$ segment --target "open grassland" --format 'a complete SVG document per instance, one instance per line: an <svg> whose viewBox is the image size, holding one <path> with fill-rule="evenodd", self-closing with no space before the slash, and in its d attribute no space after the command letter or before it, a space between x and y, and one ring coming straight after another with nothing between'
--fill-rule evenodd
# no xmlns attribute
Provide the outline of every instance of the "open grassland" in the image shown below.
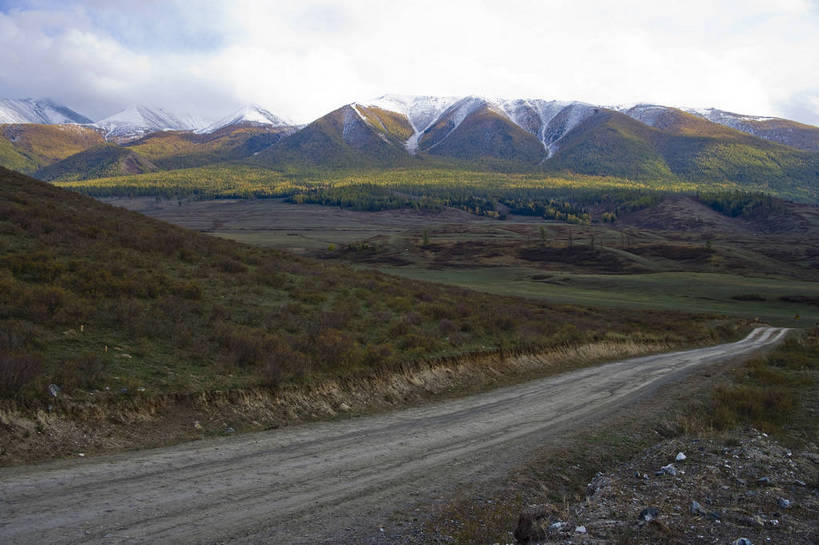
<svg viewBox="0 0 819 545"><path fill-rule="evenodd" d="M511 295L562 303L624 308L717 313L765 320L778 325L797 326L819 322L819 306L809 303L799 303L799 296L819 301L819 283L777 279L766 279L723 274L674 272L623 275L581 274L566 272L544 274L530 268L493 268L434 270L409 267L382 267L381 271L412 279L424 278L428 281L464 287L501 295ZM793 302L781 299L792 298Z"/></svg>
<svg viewBox="0 0 819 545"><path fill-rule="evenodd" d="M279 200L229 200L176 202L148 199L111 199L112 203L129 207L168 222L246 243L296 251L306 255L354 263L407 278L439 282L497 294L563 303L622 308L717 312L789 325L813 324L819 317L819 241L807 231L763 232L769 223L756 224L719 213L690 199L633 219L635 224L572 225L543 221L537 217L509 215L505 222L448 208L440 211L402 210L364 212L332 207L295 205ZM640 227L658 220L677 230L662 230ZM787 218L774 220L777 228L787 227Z"/></svg>

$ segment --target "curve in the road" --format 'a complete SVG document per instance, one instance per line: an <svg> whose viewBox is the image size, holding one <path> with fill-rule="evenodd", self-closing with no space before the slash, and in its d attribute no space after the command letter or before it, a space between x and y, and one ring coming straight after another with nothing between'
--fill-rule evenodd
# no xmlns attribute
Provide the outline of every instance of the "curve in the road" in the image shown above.
<svg viewBox="0 0 819 545"><path fill-rule="evenodd" d="M698 366L742 356L780 341L788 330L777 328L757 328L742 341L705 348L624 360L433 405L386 414L133 453L0 471L0 543L317 543L340 536L348 529L383 519L393 510L439 497L464 484L498 476L555 433L582 420L604 414L639 395Z"/></svg>

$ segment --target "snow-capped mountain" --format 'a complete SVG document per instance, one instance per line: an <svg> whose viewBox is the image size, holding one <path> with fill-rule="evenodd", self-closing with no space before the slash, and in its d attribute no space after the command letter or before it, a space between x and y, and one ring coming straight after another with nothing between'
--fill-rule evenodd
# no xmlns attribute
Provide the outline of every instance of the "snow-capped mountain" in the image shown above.
<svg viewBox="0 0 819 545"><path fill-rule="evenodd" d="M203 127L207 124L198 117L188 115L180 116L170 113L160 108L151 108L141 105L132 105L117 113L93 124L104 131L107 140L126 140L138 138L151 132L173 130L195 130Z"/></svg>
<svg viewBox="0 0 819 545"><path fill-rule="evenodd" d="M435 126L445 123L446 131L438 136L434 142L428 142L422 149L431 149L442 142L471 115L480 110L485 109L507 118L519 127L538 138L550 157L557 148L557 143L563 136L588 117L599 110L599 106L578 102L547 101L540 99L491 99L473 96L465 97L449 97L385 95L365 104L402 114L407 117L415 132L406 142L407 149L412 153L416 152L423 137Z"/></svg>
<svg viewBox="0 0 819 545"><path fill-rule="evenodd" d="M414 132L405 143L407 150L414 154L418 147L419 140L423 133L435 123L443 112L459 101L459 97L412 96L406 95L384 95L364 104L398 113L406 116Z"/></svg>
<svg viewBox="0 0 819 545"><path fill-rule="evenodd" d="M84 124L91 123L90 119L65 106L48 99L0 99L0 124L27 124L31 123L42 124Z"/></svg>
<svg viewBox="0 0 819 545"><path fill-rule="evenodd" d="M292 125L288 121L257 105L251 105L244 106L228 116L218 121L203 128L197 129L195 132L202 134L209 134L226 127L241 126L268 127L286 127Z"/></svg>

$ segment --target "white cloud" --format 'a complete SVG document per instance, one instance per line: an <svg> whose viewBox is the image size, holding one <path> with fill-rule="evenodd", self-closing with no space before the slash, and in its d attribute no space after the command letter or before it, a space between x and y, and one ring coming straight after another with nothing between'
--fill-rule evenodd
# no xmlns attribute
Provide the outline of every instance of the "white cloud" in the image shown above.
<svg viewBox="0 0 819 545"><path fill-rule="evenodd" d="M790 0L781 2L700 0L659 2L625 0L618 3L581 1L441 1L389 2L370 0L339 2L306 1L240 2L148 2L129 10L107 3L62 7L58 4L0 14L0 47L9 53L0 59L0 93L51 95L95 116L129 102L163 103L173 108L212 110L215 117L243 102L258 102L297 121L308 121L347 102L370 98L386 92L575 99L604 104L645 101L684 106L708 106L761 115L799 115L803 121L816 122L816 68L819 64L819 12L814 1ZM125 33L124 20L133 28Z"/></svg>

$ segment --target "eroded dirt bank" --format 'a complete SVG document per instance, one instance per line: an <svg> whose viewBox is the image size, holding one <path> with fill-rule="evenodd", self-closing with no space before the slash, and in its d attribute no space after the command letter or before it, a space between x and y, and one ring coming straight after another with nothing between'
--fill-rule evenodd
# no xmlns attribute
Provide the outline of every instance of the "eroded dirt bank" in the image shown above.
<svg viewBox="0 0 819 545"><path fill-rule="evenodd" d="M409 406L458 393L471 393L497 386L600 362L671 350L671 345L629 342L603 342L575 347L565 347L538 354L501 357L497 355L467 357L458 360L427 364L398 373L387 373L345 380L329 380L316 385L292 386L276 391L265 389L144 397L138 395L112 403L79 402L61 397L52 400L52 408L28 409L8 405L0 409L0 467L64 457L83 457L132 449L158 447L185 441L231 435L238 432L269 429L310 421L363 414Z"/></svg>

